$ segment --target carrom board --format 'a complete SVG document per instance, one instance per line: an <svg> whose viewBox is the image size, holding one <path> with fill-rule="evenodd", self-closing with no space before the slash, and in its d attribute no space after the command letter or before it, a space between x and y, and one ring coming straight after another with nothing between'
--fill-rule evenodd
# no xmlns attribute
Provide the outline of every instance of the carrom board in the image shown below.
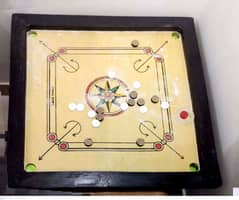
<svg viewBox="0 0 239 200"><path fill-rule="evenodd" d="M14 65L16 56L22 64L24 82L16 86L22 88L22 93L13 88L10 94L10 110L14 108L17 101L15 94L19 95L23 118L17 118L13 118L10 111L10 142L16 150L19 142L20 153L21 181L16 185L41 188L109 187L147 187L152 188L157 186L174 185L178 187L193 187L205 184L211 187L220 184L220 177L215 154L204 82L195 36L192 19L186 18L146 18L100 17L98 22L97 17L71 16L58 16L16 15L13 22L13 33L12 45L16 44L23 47L22 51L17 53L12 49L11 84L15 85L18 80L14 74L19 66ZM21 123L20 141L13 139L16 135L16 119ZM29 21L29 25L19 31L19 20ZM14 30L21 32L18 40ZM9 158L13 154L9 144ZM178 177L185 178L174 182ZM46 20L42 25L40 20ZM40 182L35 183L34 178Z"/></svg>

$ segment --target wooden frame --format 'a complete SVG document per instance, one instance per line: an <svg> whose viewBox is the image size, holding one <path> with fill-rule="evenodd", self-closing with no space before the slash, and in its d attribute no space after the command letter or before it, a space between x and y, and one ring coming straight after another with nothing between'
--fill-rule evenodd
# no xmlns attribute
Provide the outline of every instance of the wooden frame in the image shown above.
<svg viewBox="0 0 239 200"><path fill-rule="evenodd" d="M78 188L100 190L133 189L154 189L187 188L207 188L216 187L221 184L221 179L216 154L206 91L201 61L194 26L193 18L175 17L114 17L92 16L74 16L52 15L14 14L12 18L11 57L10 86L9 123L9 138L7 150L9 187L22 187L48 189L74 189ZM33 28L38 29L63 30L125 30L132 31L153 30L155 31L172 30L180 32L183 38L183 43L187 66L191 95L195 116L195 122L199 156L200 162L200 171L192 173L191 172L169 173L151 173L109 172L49 172L27 173L24 170L24 166L23 162L24 158L25 109L26 79L26 32Z"/></svg>

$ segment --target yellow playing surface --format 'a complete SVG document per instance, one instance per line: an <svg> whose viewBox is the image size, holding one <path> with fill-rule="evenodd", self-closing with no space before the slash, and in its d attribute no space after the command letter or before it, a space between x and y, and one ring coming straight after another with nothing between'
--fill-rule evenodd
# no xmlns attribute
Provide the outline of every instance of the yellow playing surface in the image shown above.
<svg viewBox="0 0 239 200"><path fill-rule="evenodd" d="M44 30L32 30L27 33L27 72L26 95L25 146L24 166L26 171L40 172L45 171L106 171L129 172L186 172L192 171L192 163L199 168L199 162L193 112L181 35L177 32L163 31L66 31ZM133 93L138 96L133 98Z"/></svg>

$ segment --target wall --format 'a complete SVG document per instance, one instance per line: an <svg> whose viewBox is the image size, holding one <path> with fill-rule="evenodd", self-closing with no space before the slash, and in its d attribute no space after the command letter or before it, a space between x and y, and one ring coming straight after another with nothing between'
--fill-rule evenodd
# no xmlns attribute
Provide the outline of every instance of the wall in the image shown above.
<svg viewBox="0 0 239 200"><path fill-rule="evenodd" d="M8 81L9 61L9 52L10 30L10 26L11 14L18 12L26 13L65 14L100 15L135 15L148 16L146 15L159 16L167 15L172 16L193 16L198 15L207 3L207 0L201 0L197 2L186 0L176 1L178 0L143 0L122 0L118 1L108 0L66 0L68 1L50 0L45 1L37 0L26 0L22 1L16 0L1 0L0 7L0 41L2 48L0 48L0 81Z"/></svg>
<svg viewBox="0 0 239 200"><path fill-rule="evenodd" d="M225 1L222 0L218 1L210 1L204 8L200 14L196 17L197 21L197 27L204 64L204 73L206 77L208 92L211 106L212 116L216 140L219 160L224 183L222 187L212 192L216 192L219 194L232 194L232 187L239 187L239 171L238 167L239 163L238 155L239 149L239 134L237 125L239 124L239 113L237 109L239 105L238 80L237 74L239 71L237 60L236 60L239 55L239 42L237 38L239 27L238 15L239 1L235 0Z"/></svg>
<svg viewBox="0 0 239 200"><path fill-rule="evenodd" d="M238 38L239 24L237 17L239 6L239 1L235 0L230 0L226 1L220 0L202 0L198 1L186 0L143 0L123 0L119 1L105 0L70 0L66 1L50 0L44 2L39 0L27 0L23 1L11 0L2 0L0 7L0 81L8 81L9 61L10 24L11 14L16 12L21 13L71 14L92 15L117 15L140 16L190 16L195 18L204 66L204 70L206 78L206 83L208 90L216 141L217 145L219 159L224 183L221 188L214 190L192 190L187 192L194 194L216 194L231 194L234 186L239 187L239 163L237 153L239 150L239 137L237 125L239 124L239 112L236 111L239 106L239 94L237 91L237 82L239 69L236 60L239 55L239 42Z"/></svg>

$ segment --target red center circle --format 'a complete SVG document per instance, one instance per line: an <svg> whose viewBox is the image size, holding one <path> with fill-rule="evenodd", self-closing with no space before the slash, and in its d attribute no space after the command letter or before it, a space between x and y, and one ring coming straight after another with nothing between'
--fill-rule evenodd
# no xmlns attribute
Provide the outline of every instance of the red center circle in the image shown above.
<svg viewBox="0 0 239 200"><path fill-rule="evenodd" d="M187 119L189 115L190 114L186 111L181 111L180 114L180 118L183 119Z"/></svg>
<svg viewBox="0 0 239 200"><path fill-rule="evenodd" d="M165 137L166 140L171 140L172 139L172 135L168 134L166 134Z"/></svg>
<svg viewBox="0 0 239 200"><path fill-rule="evenodd" d="M50 141L52 141L56 140L56 135L54 134L50 134L48 138L49 138Z"/></svg>
<svg viewBox="0 0 239 200"><path fill-rule="evenodd" d="M56 58L54 57L56 56L53 55L49 56L48 60L51 62L54 62Z"/></svg>
<svg viewBox="0 0 239 200"><path fill-rule="evenodd" d="M162 144L161 143L157 143L156 145L155 143L155 148L157 149L161 149L162 148Z"/></svg>
<svg viewBox="0 0 239 200"><path fill-rule="evenodd" d="M61 143L59 146L60 149L62 150L66 150L68 147L67 143Z"/></svg>
<svg viewBox="0 0 239 200"><path fill-rule="evenodd" d="M64 48L60 48L58 52L61 54L64 54L66 50Z"/></svg>
<svg viewBox="0 0 239 200"><path fill-rule="evenodd" d="M152 53L152 49L150 48L145 48L145 52L148 54L151 54Z"/></svg>

